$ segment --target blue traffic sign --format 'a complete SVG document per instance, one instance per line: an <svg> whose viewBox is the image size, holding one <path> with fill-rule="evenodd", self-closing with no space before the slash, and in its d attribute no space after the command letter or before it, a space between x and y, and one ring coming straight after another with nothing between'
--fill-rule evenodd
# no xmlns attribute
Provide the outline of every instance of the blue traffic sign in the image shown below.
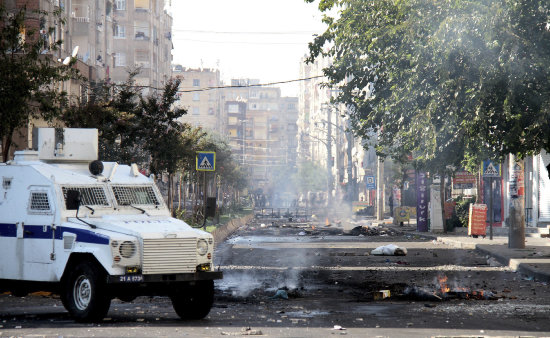
<svg viewBox="0 0 550 338"><path fill-rule="evenodd" d="M197 152L196 159L196 170L199 171L215 171L215 152L201 151L202 152Z"/></svg>
<svg viewBox="0 0 550 338"><path fill-rule="evenodd" d="M365 176L366 185L366 189L369 190L376 190L376 181L375 176Z"/></svg>

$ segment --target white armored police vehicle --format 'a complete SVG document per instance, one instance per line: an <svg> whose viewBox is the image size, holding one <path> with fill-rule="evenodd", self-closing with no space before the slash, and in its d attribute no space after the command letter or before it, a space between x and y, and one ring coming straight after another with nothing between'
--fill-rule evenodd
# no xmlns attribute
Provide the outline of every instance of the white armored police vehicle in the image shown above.
<svg viewBox="0 0 550 338"><path fill-rule="evenodd" d="M213 303L214 291L213 280L222 278L221 271L213 271L213 238L210 234L191 227L183 221L172 218L154 182L139 172L136 165L122 165L97 161L97 129L83 129L39 128L34 131L33 150L15 152L14 160L0 165L0 290L22 295L39 290L58 293L66 309L77 321L95 321L103 319L108 312L112 298L130 301L138 296L147 295L169 296L178 315L185 319L200 319L208 314Z"/></svg>

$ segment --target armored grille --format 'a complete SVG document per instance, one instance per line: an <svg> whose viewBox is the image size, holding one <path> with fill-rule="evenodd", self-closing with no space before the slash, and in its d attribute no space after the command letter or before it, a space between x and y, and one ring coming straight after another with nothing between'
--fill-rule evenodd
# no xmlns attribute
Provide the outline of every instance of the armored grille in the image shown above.
<svg viewBox="0 0 550 338"><path fill-rule="evenodd" d="M156 205L160 204L152 186L126 186L114 185L112 187L113 193L119 205Z"/></svg>
<svg viewBox="0 0 550 338"><path fill-rule="evenodd" d="M104 188L100 186L87 187L81 186L66 186L62 187L63 195L66 201L67 195L67 190L75 190L80 192L81 205L102 206L109 206L109 204Z"/></svg>
<svg viewBox="0 0 550 338"><path fill-rule="evenodd" d="M48 211L50 210L50 206L48 196L49 195L45 192L32 192L31 195L30 209L34 211Z"/></svg>
<svg viewBox="0 0 550 338"><path fill-rule="evenodd" d="M161 274L186 273L195 272L197 263L197 253L196 255L197 242L196 238L165 238L161 239L143 239L143 274Z"/></svg>

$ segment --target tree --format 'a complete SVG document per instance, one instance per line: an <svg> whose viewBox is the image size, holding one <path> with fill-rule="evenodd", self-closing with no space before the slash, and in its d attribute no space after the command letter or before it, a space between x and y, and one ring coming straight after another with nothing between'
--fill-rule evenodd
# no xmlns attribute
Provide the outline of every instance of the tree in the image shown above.
<svg viewBox="0 0 550 338"><path fill-rule="evenodd" d="M53 34L54 28L49 28L46 34L40 34L37 30L27 27L28 12L25 7L12 12L0 5L0 15L4 21L0 25L0 138L2 145L2 161L7 161L13 142L14 133L20 128L26 126L31 118L37 118L52 121L59 116L63 108L68 102L67 93L60 89L62 81L79 78L78 71L71 66L76 62L76 58L70 58L67 64L57 63L52 58L51 52L58 50L61 44L61 40L48 44L48 37ZM41 22L46 22L47 12L37 12L32 19ZM59 10L53 14L58 22L63 23Z"/></svg>
<svg viewBox="0 0 550 338"><path fill-rule="evenodd" d="M159 174L165 172L172 174L176 172L183 160L184 146L183 140L181 135L187 126L177 120L187 112L185 110L175 107L174 103L177 99L176 95L181 81L180 79L173 79L167 82L161 94L153 94L145 98L140 98L140 104L133 117L134 122L134 126L133 134L138 142L151 157L149 168L151 172Z"/></svg>
<svg viewBox="0 0 550 338"><path fill-rule="evenodd" d="M324 12L340 8L337 19L325 14L324 20L328 25L327 31L310 44L310 62L320 55L331 57L334 63L324 71L329 80L328 85L339 87L340 93L336 100L349 106L353 128L359 136L376 135L378 143L377 150L379 154L399 158L408 154L413 154L415 167L426 168L443 176L447 166L456 167L478 168L482 160L487 158L500 159L511 153L521 157L550 149L550 27L547 23L550 5L547 1L537 0L522 1L472 0L453 1L393 0L370 1L360 0L320 0L319 9Z"/></svg>
<svg viewBox="0 0 550 338"><path fill-rule="evenodd" d="M332 57L334 63L324 71L331 85L342 89L337 100L349 106L354 129L362 138L377 135L379 153L399 157L405 154L414 154L417 167L429 167L441 172L447 165L477 167L483 158L501 158L512 152L524 156L544 149L550 150L549 102L550 82L550 46L547 42L550 35L547 19L550 7L547 1L436 1L408 0L404 1L324 0L319 3L320 10L326 12L335 8L340 9L338 19L325 15L324 21L328 24L327 31L310 44L310 62L320 55Z"/></svg>
<svg viewBox="0 0 550 338"><path fill-rule="evenodd" d="M139 107L141 92L140 87L135 85L135 76L139 73L139 69L129 70L128 78L124 83L120 84L104 81L89 83L89 100L79 101L77 105L72 105L65 110L61 118L67 127L78 128L97 128L99 136L99 158L106 161L112 161L124 163L138 163L148 167L149 157L136 141L136 136L134 131L138 129L138 124L134 117Z"/></svg>
<svg viewBox="0 0 550 338"><path fill-rule="evenodd" d="M299 162L296 175L292 177L292 181L297 188L300 193L306 198L306 203L308 203L308 192L326 191L327 174L327 170L314 163L310 161Z"/></svg>

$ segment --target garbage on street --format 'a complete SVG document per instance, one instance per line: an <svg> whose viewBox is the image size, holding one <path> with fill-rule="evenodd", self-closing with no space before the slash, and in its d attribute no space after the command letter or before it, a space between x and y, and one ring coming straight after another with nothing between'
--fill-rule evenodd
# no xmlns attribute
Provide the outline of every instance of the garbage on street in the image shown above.
<svg viewBox="0 0 550 338"><path fill-rule="evenodd" d="M400 247L393 244L387 244L389 245L380 246L370 252L373 255L396 256L403 256L407 255L407 249L405 248Z"/></svg>

